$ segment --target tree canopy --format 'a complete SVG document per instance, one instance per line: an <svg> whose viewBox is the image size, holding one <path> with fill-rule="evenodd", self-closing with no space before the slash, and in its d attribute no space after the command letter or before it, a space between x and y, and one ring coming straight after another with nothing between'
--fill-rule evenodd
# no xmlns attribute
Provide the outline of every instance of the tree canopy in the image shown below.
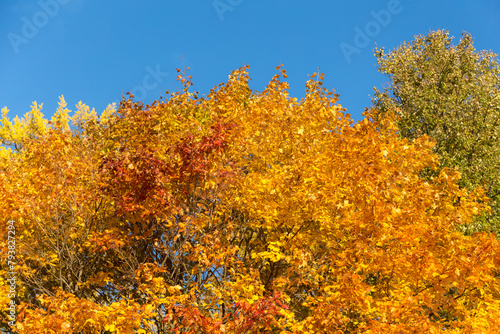
<svg viewBox="0 0 500 334"><path fill-rule="evenodd" d="M0 228L6 232L10 220L15 225L16 327L19 333L361 333L464 332L498 333L500 329L499 241L488 233L464 234L456 230L488 208L484 190L459 188L459 172L444 167L429 181L419 175L424 168L438 169L438 157L431 151L435 143L426 135L411 140L400 138L396 124L390 117L378 120L370 111L356 125L338 102L338 95L322 86L323 75L315 73L306 84L306 96L300 100L288 96L285 70L280 69L262 93L248 89L248 68L240 68L205 97L190 91L191 78L180 76L185 88L148 106L126 97L116 109L112 105L100 116L81 102L72 117L63 98L52 121L44 120L36 103L26 118L10 122L5 111L0 133L3 144L13 146L0 157ZM8 293L11 268L3 261L1 269L0 322L9 331ZM1 239L2 257L8 257L8 236Z"/></svg>
<svg viewBox="0 0 500 334"><path fill-rule="evenodd" d="M374 106L383 113L395 111L401 135L412 140L425 133L436 141L435 150L443 167L457 168L462 175L459 185L471 189L478 186L486 187L488 195L491 199L492 212L483 216L465 228L464 232L483 231L500 232L500 68L496 54L489 51L476 51L470 34L464 33L458 44L453 45L453 39L445 30L432 31L427 35L416 36L412 43L405 43L388 53L382 48L375 50L379 71L387 75L390 81L389 86L382 90L375 89Z"/></svg>

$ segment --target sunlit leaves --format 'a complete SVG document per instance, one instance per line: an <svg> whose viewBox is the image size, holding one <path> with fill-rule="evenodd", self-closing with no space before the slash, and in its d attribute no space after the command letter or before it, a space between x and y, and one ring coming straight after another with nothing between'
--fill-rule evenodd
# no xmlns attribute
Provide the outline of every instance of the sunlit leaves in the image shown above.
<svg viewBox="0 0 500 334"><path fill-rule="evenodd" d="M486 209L488 201L483 190L459 188L460 174L452 169L438 170L438 159L431 151L435 144L426 135L411 140L401 139L392 115L380 120L374 112L367 112L364 119L355 125L337 101L339 96L323 87L323 75L315 73L306 84L306 95L301 101L289 96L282 67L262 93L249 90L247 67L233 72L226 83L214 88L206 98L189 91L191 80L181 76L185 89L147 106L125 97L116 110L112 105L100 116L80 102L74 116L69 117L63 100L51 125L43 132L22 139L22 146L1 160L0 213L17 221L20 235L19 260L21 312L18 319L18 331L28 333L236 333L283 332L306 333L379 333L440 332L443 328L493 333L497 331L499 284L496 269L500 263L499 241L487 234L465 235L456 231ZM422 169L436 170L434 179L421 178ZM74 128L67 129L65 119L72 119Z"/></svg>
<svg viewBox="0 0 500 334"><path fill-rule="evenodd" d="M469 234L475 231L498 231L500 226L499 174L500 168L500 96L499 92L500 78L500 69L497 55L489 51L476 51L470 34L464 33L457 44L452 43L453 39L445 30L430 31L427 35L416 36L414 41L402 45L389 53L383 49L376 49L375 54L378 59L378 69L389 77L390 85L383 91L376 90L374 104L384 115L388 112L396 112L399 132L403 137L414 139L424 133L437 141L434 151L438 154L442 167L457 168L463 176L458 182L461 186L472 189L478 186L485 187L491 200L492 212L476 219L474 223L461 227L462 231Z"/></svg>

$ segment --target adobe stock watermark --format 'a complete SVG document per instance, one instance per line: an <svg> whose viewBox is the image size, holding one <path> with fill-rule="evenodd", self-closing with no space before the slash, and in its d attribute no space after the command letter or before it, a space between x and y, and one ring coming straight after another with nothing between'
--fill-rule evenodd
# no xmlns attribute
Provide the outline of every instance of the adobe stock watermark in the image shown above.
<svg viewBox="0 0 500 334"><path fill-rule="evenodd" d="M235 8L243 3L243 0L214 0L212 3L215 10L221 22L222 21L224 20L224 13L228 12L228 11L232 12Z"/></svg>
<svg viewBox="0 0 500 334"><path fill-rule="evenodd" d="M16 266L16 233L14 221L9 219L7 229L8 246L7 259L7 264L8 272L7 270L8 277L6 280L8 287L9 285L8 295L9 305L8 305L6 314L8 321L9 326L13 329L16 321L16 300L15 302L16 294L17 279Z"/></svg>
<svg viewBox="0 0 500 334"><path fill-rule="evenodd" d="M9 32L7 36L13 49L16 54L19 52L19 46L22 44L26 44L38 34L39 30L46 26L51 18L55 17L59 13L60 5L66 5L71 0L39 0L37 3L41 9L33 14L34 15L30 19L24 16L20 19L23 23L20 34L13 32Z"/></svg>
<svg viewBox="0 0 500 334"><path fill-rule="evenodd" d="M361 53L361 50L367 47L373 39L381 33L382 29L386 27L391 23L393 16L402 12L403 8L400 0L389 0L385 9L377 11L371 10L370 14L373 19L367 22L362 29L356 25L353 29L355 33L352 43L348 43L344 42L340 43L340 48L347 62L350 63L352 55Z"/></svg>
<svg viewBox="0 0 500 334"><path fill-rule="evenodd" d="M169 74L168 72L162 72L158 63L154 69L149 65L144 68L148 74L145 75L142 80L142 85L138 85L134 86L130 92L133 94L136 99L143 100L147 98L148 92L153 90L159 87L159 86Z"/></svg>

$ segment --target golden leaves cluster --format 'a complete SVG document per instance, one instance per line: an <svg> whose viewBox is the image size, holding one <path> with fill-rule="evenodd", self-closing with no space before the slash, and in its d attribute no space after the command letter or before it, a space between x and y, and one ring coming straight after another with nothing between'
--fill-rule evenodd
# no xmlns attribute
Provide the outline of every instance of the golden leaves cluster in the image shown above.
<svg viewBox="0 0 500 334"><path fill-rule="evenodd" d="M499 241L487 234L462 235L455 227L470 223L474 216L489 208L482 188L471 191L458 187L459 173L446 168L431 180L420 177L424 168L437 169L438 161L431 151L434 144L426 135L411 141L401 138L391 117L379 121L371 111L355 125L338 101L338 95L324 88L322 74L314 74L306 84L306 95L301 101L289 96L282 67L263 92L253 92L248 86L248 67L232 72L227 83L213 89L205 98L189 91L190 81L184 78L185 90L147 106L125 98L117 109L110 107L101 116L79 104L73 130L66 125L69 118L63 100L55 120L32 136L14 134L26 128L4 120L1 134L4 145L18 143L18 149L1 160L0 214L15 220L22 235L19 250L23 305L18 324L19 332L97 333L104 330L113 333L238 332L353 333L441 332L443 327L456 332L498 332L500 324L498 266L500 262Z"/></svg>

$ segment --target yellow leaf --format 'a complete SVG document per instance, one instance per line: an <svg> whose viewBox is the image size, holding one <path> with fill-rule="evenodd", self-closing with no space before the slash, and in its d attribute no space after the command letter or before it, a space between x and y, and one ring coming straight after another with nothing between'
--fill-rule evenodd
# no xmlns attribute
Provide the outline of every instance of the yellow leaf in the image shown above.
<svg viewBox="0 0 500 334"><path fill-rule="evenodd" d="M111 332L115 331L115 325L113 324L109 324L111 325L105 325L104 328L106 331L111 331Z"/></svg>

